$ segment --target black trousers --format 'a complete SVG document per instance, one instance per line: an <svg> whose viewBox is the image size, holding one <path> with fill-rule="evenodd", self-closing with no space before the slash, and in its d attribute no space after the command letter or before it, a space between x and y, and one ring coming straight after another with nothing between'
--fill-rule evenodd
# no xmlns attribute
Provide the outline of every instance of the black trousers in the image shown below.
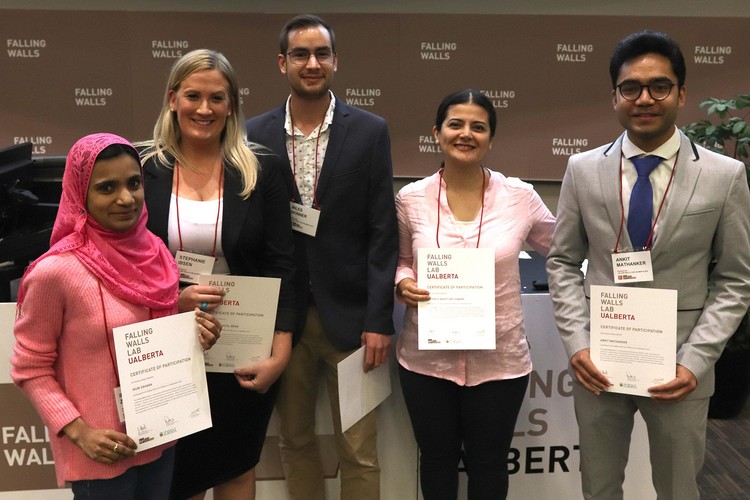
<svg viewBox="0 0 750 500"><path fill-rule="evenodd" d="M458 492L458 464L462 457L468 477L468 500L492 500L505 499L508 491L508 478L507 459L517 417L524 398L529 379L528 375L520 378L487 382L473 387L461 386L447 380L415 373L399 366L400 382L417 443L420 449L420 482L425 500L456 500Z"/></svg>

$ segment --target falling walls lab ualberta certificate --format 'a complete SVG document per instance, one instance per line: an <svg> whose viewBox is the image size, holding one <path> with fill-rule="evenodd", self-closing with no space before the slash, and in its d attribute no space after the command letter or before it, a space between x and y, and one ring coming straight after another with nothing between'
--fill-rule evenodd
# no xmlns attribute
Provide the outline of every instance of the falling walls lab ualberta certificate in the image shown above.
<svg viewBox="0 0 750 500"><path fill-rule="evenodd" d="M202 285L218 286L224 290L224 295L219 305L212 313L221 323L223 328L219 339L210 351L205 351L206 372L231 373L237 368L247 367L271 357L280 287L280 278L221 275L201 275L198 282Z"/></svg>
<svg viewBox="0 0 750 500"><path fill-rule="evenodd" d="M418 346L420 350L496 349L495 321L495 269L493 248L459 248L433 249L419 248L418 253L418 287L430 291L430 300L418 304Z"/></svg>
<svg viewBox="0 0 750 500"><path fill-rule="evenodd" d="M608 378L612 384L608 391L641 396L649 396L647 388L668 382L676 377L676 346L677 290L592 285L590 305L591 329L591 360Z"/></svg>
<svg viewBox="0 0 750 500"><path fill-rule="evenodd" d="M203 354L199 341L195 314L193 311L114 328L113 333L127 435L136 441L140 451L155 447L212 426Z"/></svg>

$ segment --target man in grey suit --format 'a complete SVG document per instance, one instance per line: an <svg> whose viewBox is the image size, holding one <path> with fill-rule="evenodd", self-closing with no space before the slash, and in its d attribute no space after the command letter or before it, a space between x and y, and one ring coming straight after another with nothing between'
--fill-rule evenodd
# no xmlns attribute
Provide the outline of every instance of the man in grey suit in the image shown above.
<svg viewBox="0 0 750 500"><path fill-rule="evenodd" d="M714 387L713 367L726 342L738 326L750 303L750 198L743 164L695 145L674 126L679 108L685 104L685 61L677 44L666 34L646 31L629 35L616 46L610 62L613 108L625 132L612 143L571 157L562 184L555 235L546 263L557 325L577 380L573 392L579 429L583 496L592 499L621 499L634 413L640 410L648 429L653 484L659 499L699 499L696 477L703 465L708 402ZM610 380L591 362L588 293L591 285L614 285L612 255L635 250L650 253L654 280L635 284L640 287L678 290L675 379L649 388L650 398L609 392ZM646 172L640 170L643 156L659 156ZM637 218L645 217L645 228L635 228ZM586 276L580 271L584 259L589 259Z"/></svg>

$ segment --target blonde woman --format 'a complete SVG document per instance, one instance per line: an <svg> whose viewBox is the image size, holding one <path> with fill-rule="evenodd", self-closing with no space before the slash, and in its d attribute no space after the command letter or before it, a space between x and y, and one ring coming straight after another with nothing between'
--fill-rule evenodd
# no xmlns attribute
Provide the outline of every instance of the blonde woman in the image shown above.
<svg viewBox="0 0 750 500"><path fill-rule="evenodd" d="M236 370L235 374L208 373L213 428L179 441L177 448L172 498L203 498L205 491L213 487L214 499L255 498L254 468L258 461L277 391L277 381L290 357L294 319L292 279L293 273L293 245L289 207L275 157L255 154L246 141L236 76L227 59L221 53L203 49L187 53L174 64L169 76L161 112L154 129L153 141L142 153L145 171L146 199L151 211L149 228L164 240L171 252L189 252L215 257L212 274L277 277L282 279L271 359ZM180 289L179 310L214 310L222 297L220 288L188 284Z"/></svg>

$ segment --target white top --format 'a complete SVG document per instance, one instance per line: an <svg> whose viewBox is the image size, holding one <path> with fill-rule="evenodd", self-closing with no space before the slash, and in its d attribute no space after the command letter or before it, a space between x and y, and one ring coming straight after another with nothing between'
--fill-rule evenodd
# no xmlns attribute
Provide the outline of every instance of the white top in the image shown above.
<svg viewBox="0 0 750 500"><path fill-rule="evenodd" d="M177 198L173 192L170 199L168 233L169 249L174 256L178 250L205 255L211 255L216 238L215 261L213 274L229 274L229 269L221 246L223 214L223 200L197 201L179 197L179 230L178 230L177 207ZM180 234L182 239L182 248L180 248Z"/></svg>

